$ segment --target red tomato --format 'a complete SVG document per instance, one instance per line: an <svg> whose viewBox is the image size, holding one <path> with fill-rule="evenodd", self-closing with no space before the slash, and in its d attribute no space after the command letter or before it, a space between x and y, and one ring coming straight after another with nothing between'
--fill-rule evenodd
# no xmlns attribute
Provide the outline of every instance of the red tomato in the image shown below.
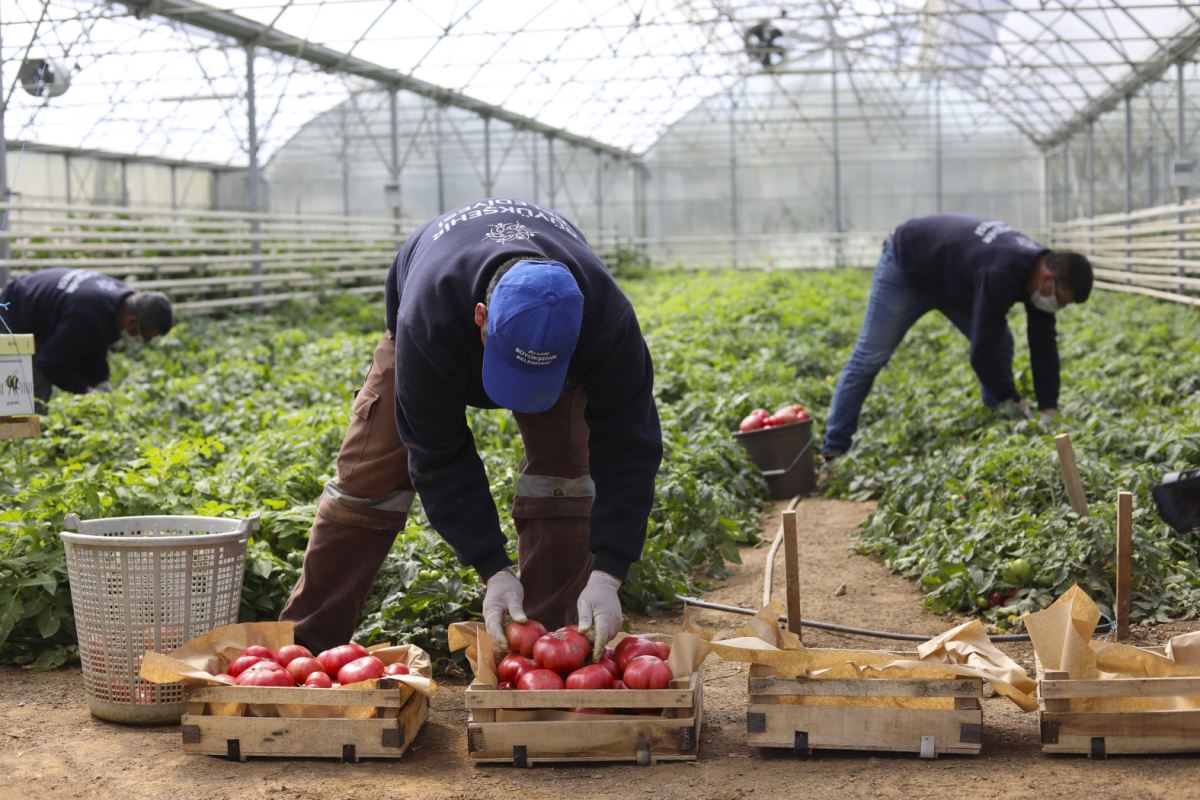
<svg viewBox="0 0 1200 800"><path fill-rule="evenodd" d="M326 673L332 676L337 675L341 668L352 661L370 655L364 647L355 643L350 643L325 650L316 657L321 663Z"/></svg>
<svg viewBox="0 0 1200 800"><path fill-rule="evenodd" d="M604 667L611 675L614 679L619 678L621 673L620 669L612 655L612 649L606 649L604 654L598 663L599 665Z"/></svg>
<svg viewBox="0 0 1200 800"><path fill-rule="evenodd" d="M236 678L241 673L255 664L265 661L262 657L254 655L240 655L231 662L225 671Z"/></svg>
<svg viewBox="0 0 1200 800"><path fill-rule="evenodd" d="M785 406L776 411L768 420L768 425L779 426L793 424L798 421L797 413L793 408Z"/></svg>
<svg viewBox="0 0 1200 800"><path fill-rule="evenodd" d="M618 648L616 662L619 669L624 673L631 661L638 656L650 655L661 658L662 649L659 643L639 637L637 641L622 651Z"/></svg>
<svg viewBox="0 0 1200 800"><path fill-rule="evenodd" d="M764 427L764 418L753 415L749 415L740 422L738 429L741 433L760 429Z"/></svg>
<svg viewBox="0 0 1200 800"><path fill-rule="evenodd" d="M576 713L599 714L611 714L615 713L613 708L583 707L570 708L569 711Z"/></svg>
<svg viewBox="0 0 1200 800"><path fill-rule="evenodd" d="M263 659L275 661L276 659L275 653L265 646L259 645L252 645L243 649L240 654L242 656L257 656Z"/></svg>
<svg viewBox="0 0 1200 800"><path fill-rule="evenodd" d="M296 683L300 684L304 683L310 674L317 672L324 673L324 670L320 662L315 658L302 656L297 658L293 658L286 666L287 671Z"/></svg>
<svg viewBox="0 0 1200 800"><path fill-rule="evenodd" d="M625 684L622 679L614 679L612 688L618 690L623 690L628 688Z"/></svg>
<svg viewBox="0 0 1200 800"><path fill-rule="evenodd" d="M565 688L570 689L611 689L614 678L607 668L599 664L590 664L576 670L566 677Z"/></svg>
<svg viewBox="0 0 1200 800"><path fill-rule="evenodd" d="M310 688L333 688L333 683L330 677L323 672L313 672L308 675L304 681L303 686Z"/></svg>
<svg viewBox="0 0 1200 800"><path fill-rule="evenodd" d="M296 644L290 644L280 648L275 655L274 660L286 667L294 660L301 657L312 658L313 656L310 650L302 645Z"/></svg>
<svg viewBox="0 0 1200 800"><path fill-rule="evenodd" d="M512 682L500 682L497 687L502 690L512 690L516 688Z"/></svg>
<svg viewBox="0 0 1200 800"><path fill-rule="evenodd" d="M767 409L759 407L754 409L750 412L750 416L758 417L764 420L770 416L770 412Z"/></svg>
<svg viewBox="0 0 1200 800"><path fill-rule="evenodd" d="M214 676L217 680L229 685L235 685L235 678L227 673L223 673Z"/></svg>
<svg viewBox="0 0 1200 800"><path fill-rule="evenodd" d="M517 682L517 688L523 690L545 690L564 689L564 684L562 677L555 672L547 669L534 669L523 673Z"/></svg>
<svg viewBox="0 0 1200 800"><path fill-rule="evenodd" d="M350 662L342 667L338 672L337 679L342 685L350 684L382 677L385 669L383 662L375 656L368 655Z"/></svg>
<svg viewBox="0 0 1200 800"><path fill-rule="evenodd" d="M663 642L658 642L654 642L659 651L657 654L662 660L667 661L669 658L671 649L669 645Z"/></svg>
<svg viewBox="0 0 1200 800"><path fill-rule="evenodd" d="M565 675L583 666L590 654L591 644L587 637L576 630L564 628L539 638L534 646L533 657L540 667Z"/></svg>
<svg viewBox="0 0 1200 800"><path fill-rule="evenodd" d="M497 677L502 682L516 683L522 673L533 669L537 669L538 665L532 660L514 652L510 652L500 662L497 668Z"/></svg>
<svg viewBox="0 0 1200 800"><path fill-rule="evenodd" d="M511 651L527 658L532 657L533 647L537 640L546 634L547 630L541 622L530 620L524 623L514 621L509 623L505 628L505 635Z"/></svg>
<svg viewBox="0 0 1200 800"><path fill-rule="evenodd" d="M620 666L621 662L621 656L630 648L641 642L648 641L645 637L638 635L632 635L624 638L618 643L613 651L613 658Z"/></svg>
<svg viewBox="0 0 1200 800"><path fill-rule="evenodd" d="M637 657L630 661L623 674L623 679L626 686L631 689L663 689L668 687L673 677L670 667L661 659L656 656L644 655Z"/></svg>
<svg viewBox="0 0 1200 800"><path fill-rule="evenodd" d="M235 683L239 686L292 687L296 685L285 668L272 661L261 661L237 676Z"/></svg>
<svg viewBox="0 0 1200 800"><path fill-rule="evenodd" d="M406 675L410 674L410 670L407 664L396 662L391 664L386 665L384 671L384 676L389 676Z"/></svg>

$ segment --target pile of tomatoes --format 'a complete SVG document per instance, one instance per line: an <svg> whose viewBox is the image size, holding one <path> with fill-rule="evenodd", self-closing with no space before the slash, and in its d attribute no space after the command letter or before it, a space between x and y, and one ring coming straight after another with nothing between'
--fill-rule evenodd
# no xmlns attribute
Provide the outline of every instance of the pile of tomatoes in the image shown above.
<svg viewBox="0 0 1200 800"><path fill-rule="evenodd" d="M524 623L512 622L504 629L510 650L496 666L500 689L544 690L563 689L666 689L674 676L667 662L670 652L669 645L636 635L623 638L615 648L606 648L600 661L588 664L593 649L591 641L572 624L549 633L540 622L532 620ZM571 710L592 713L614 713L612 708L577 708Z"/></svg>
<svg viewBox="0 0 1200 800"><path fill-rule="evenodd" d="M408 665L401 663L386 664L359 644L349 643L325 650L315 657L306 647L296 644L287 645L274 652L263 645L252 645L244 649L228 666L225 673L216 676L221 682L241 686L331 688L377 678L409 674Z"/></svg>
<svg viewBox="0 0 1200 800"><path fill-rule="evenodd" d="M796 403L782 406L772 414L763 408L756 408L739 423L739 432L745 432L794 424L809 421L811 417L802 404Z"/></svg>

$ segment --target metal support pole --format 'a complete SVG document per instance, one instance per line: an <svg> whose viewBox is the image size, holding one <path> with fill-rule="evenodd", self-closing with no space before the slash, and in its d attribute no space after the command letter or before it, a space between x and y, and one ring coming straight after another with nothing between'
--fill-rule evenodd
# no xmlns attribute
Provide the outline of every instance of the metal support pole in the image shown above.
<svg viewBox="0 0 1200 800"><path fill-rule="evenodd" d="M603 155L596 153L596 217L597 237L603 236L603 224L604 220L603 213L603 176L605 163Z"/></svg>
<svg viewBox="0 0 1200 800"><path fill-rule="evenodd" d="M648 229L648 222L646 188L646 183L648 179L648 170L642 162L631 162L634 195L632 227L639 247L644 249L646 245L646 240Z"/></svg>
<svg viewBox="0 0 1200 800"><path fill-rule="evenodd" d="M124 159L120 159L120 166L121 190L120 205L127 207L130 205L130 200L127 175L127 168L128 162Z"/></svg>
<svg viewBox="0 0 1200 800"><path fill-rule="evenodd" d="M1049 156L1047 152L1042 150L1042 199L1041 208L1042 228L1049 235L1051 225L1050 204L1051 183L1050 179Z"/></svg>
<svg viewBox="0 0 1200 800"><path fill-rule="evenodd" d="M1087 212L1089 217L1094 217L1096 212L1095 203L1095 150L1094 127L1094 119L1088 122L1087 133L1087 154L1088 208Z"/></svg>
<svg viewBox="0 0 1200 800"><path fill-rule="evenodd" d="M552 210L556 204L556 184L554 148L554 140L552 136L547 134L546 138L547 142L547 160L548 188L549 206Z"/></svg>
<svg viewBox="0 0 1200 800"><path fill-rule="evenodd" d="M0 211L0 290L9 279L10 269L8 262L10 258L10 241L4 234L8 231L10 214L7 205L10 201L11 197L7 180L7 141L5 137L4 124L5 110L6 84L3 79L3 59L0 57L0 203L4 204L4 209ZM0 19L0 52L2 52L2 39L3 23Z"/></svg>
<svg viewBox="0 0 1200 800"><path fill-rule="evenodd" d="M537 133L531 130L530 133L532 137L531 169L532 189L533 202L539 202L540 178L538 156L538 145L540 138Z"/></svg>
<svg viewBox="0 0 1200 800"><path fill-rule="evenodd" d="M1181 162L1186 159L1186 95L1184 81L1184 62L1176 62L1177 103L1176 159ZM1188 186L1184 184L1177 187L1177 199L1181 206L1188 200ZM1177 218L1180 228L1177 234L1178 239L1182 242L1186 239L1183 227L1185 220L1185 214L1181 211ZM1186 251L1182 246L1177 253L1178 259L1183 262L1186 257ZM1185 268L1182 263L1177 268L1177 274L1182 277L1186 275ZM1186 293L1186 286L1181 282L1178 287L1178 291L1181 295ZM1194 174L1194 169L1189 169L1188 173L1189 177Z"/></svg>
<svg viewBox="0 0 1200 800"><path fill-rule="evenodd" d="M943 211L943 151L941 107L941 79L940 74L935 77L935 187L936 209L939 214Z"/></svg>
<svg viewBox="0 0 1200 800"><path fill-rule="evenodd" d="M445 198L444 174L442 140L442 119L445 106L439 103L436 109L435 118L435 160L437 187L438 214L444 213L446 205Z"/></svg>
<svg viewBox="0 0 1200 800"><path fill-rule="evenodd" d="M257 216L261 208L260 191L260 179L258 157L258 135L256 113L256 98L255 67L256 47L249 43L246 47L247 114L248 168L250 227L251 240L250 249L252 258L251 274L257 277L262 275L262 263L260 259L262 248L260 233L261 222ZM252 294L259 297L262 293L263 287L261 281L255 281L252 286ZM261 305L256 308L261 310Z"/></svg>
<svg viewBox="0 0 1200 800"><path fill-rule="evenodd" d="M491 116L484 116L483 120L484 124L484 187L485 193L488 197L492 197L494 193L494 184L492 172L491 141Z"/></svg>
<svg viewBox="0 0 1200 800"><path fill-rule="evenodd" d="M729 124L730 198L731 246L732 267L737 269L739 261L739 245L740 227L738 211L737 148L737 132L736 119L737 105L732 86L730 92L730 105Z"/></svg>
<svg viewBox="0 0 1200 800"><path fill-rule="evenodd" d="M178 208L177 193L177 164L172 164L169 169L170 185L170 205L173 211Z"/></svg>
<svg viewBox="0 0 1200 800"><path fill-rule="evenodd" d="M393 234L397 240L397 245L400 246L401 228L400 220L401 214L400 171L398 121L398 90L394 86L389 88L389 140L390 150L388 194L391 200L391 215L393 219Z"/></svg>
<svg viewBox="0 0 1200 800"><path fill-rule="evenodd" d="M1124 152L1123 165L1125 173L1124 210L1127 215L1132 212L1133 179L1132 174L1133 145L1132 140L1132 112L1131 95L1126 95L1124 106ZM1125 254L1125 270L1130 271L1131 250L1126 249ZM1126 243L1130 243L1130 237L1127 233ZM1126 219L1126 228L1129 229L1129 221Z"/></svg>
<svg viewBox="0 0 1200 800"><path fill-rule="evenodd" d="M838 68L837 57L838 51L835 47L831 52L832 67L831 74L831 107L833 163L833 208L836 240L835 245L835 266L839 267L843 266L843 246L842 237L843 229L841 187L840 140L838 84Z"/></svg>
<svg viewBox="0 0 1200 800"><path fill-rule="evenodd" d="M68 154L64 154L65 186L65 196L67 205L71 205L73 201L73 191L71 169L72 171L72 157Z"/></svg>
<svg viewBox="0 0 1200 800"><path fill-rule="evenodd" d="M1062 217L1063 221L1072 219L1073 215L1071 205L1071 173L1070 138L1063 141L1062 150L1062 183L1063 195L1062 204L1063 213Z"/></svg>
<svg viewBox="0 0 1200 800"><path fill-rule="evenodd" d="M344 103L341 108L340 123L340 139L339 160L341 164L341 184L342 206L342 217L350 217L350 178L351 172L349 152L348 109Z"/></svg>

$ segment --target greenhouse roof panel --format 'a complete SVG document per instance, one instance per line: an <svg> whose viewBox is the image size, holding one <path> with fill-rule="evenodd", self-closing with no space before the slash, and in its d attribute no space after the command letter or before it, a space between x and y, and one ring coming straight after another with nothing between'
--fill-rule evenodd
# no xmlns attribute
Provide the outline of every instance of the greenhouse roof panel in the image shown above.
<svg viewBox="0 0 1200 800"><path fill-rule="evenodd" d="M268 158L306 122L359 90L389 83L479 111L501 110L509 122L560 131L618 152L642 152L699 103L755 74L830 71L861 73L896 71L936 75L996 109L1039 143L1049 142L1195 48L1200 10L1190 3L1162 0L834 0L772 3L686 0L538 0L517 4L495 0L255 0L243 2L43 0L5 0L0 26L9 103L6 120L8 139L233 165L247 163L246 38L256 38L255 78L261 158ZM14 84L17 66L44 57L70 72L70 88L58 97L33 96Z"/></svg>

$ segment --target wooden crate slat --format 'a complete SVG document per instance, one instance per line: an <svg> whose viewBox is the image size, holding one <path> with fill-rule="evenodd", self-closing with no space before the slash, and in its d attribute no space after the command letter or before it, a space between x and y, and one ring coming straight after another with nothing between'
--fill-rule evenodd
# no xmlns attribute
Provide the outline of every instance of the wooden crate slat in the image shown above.
<svg viewBox="0 0 1200 800"><path fill-rule="evenodd" d="M1046 699L1077 698L1102 698L1176 696L1200 696L1200 677L1166 677L1162 678L1123 678L1099 680L1042 680L1040 684L1041 696Z"/></svg>
<svg viewBox="0 0 1200 800"><path fill-rule="evenodd" d="M980 697L981 685L979 679L971 678L948 680L877 679L869 678L850 680L811 680L796 678L750 677L749 690L751 695L871 697Z"/></svg>
<svg viewBox="0 0 1200 800"><path fill-rule="evenodd" d="M406 752L428 715L429 703L425 696L414 692L400 709L398 715L372 719L228 717L188 713L181 720L183 750L187 753L226 756L235 751L241 760L253 756L345 758L350 751L346 746L352 746L353 758L399 758ZM200 704L191 703L189 712ZM236 748L231 748L230 741L236 741Z"/></svg>
<svg viewBox="0 0 1200 800"><path fill-rule="evenodd" d="M0 417L0 440L28 438L37 437L40 433L40 418L36 415L21 415L23 416Z"/></svg>
<svg viewBox="0 0 1200 800"><path fill-rule="evenodd" d="M932 710L879 707L858 707L750 704L748 714L762 714L764 723L762 731L747 731L747 742L753 746L795 748L798 732L803 732L809 749L862 750L921 753L923 736L932 736L934 753L977 754L981 748L982 709L977 703L974 709Z"/></svg>
<svg viewBox="0 0 1200 800"><path fill-rule="evenodd" d="M195 689L188 693L188 702L244 703L255 704L302 704L324 706L352 706L399 707L405 704L413 690L406 686L398 688L369 690L353 689L328 689L297 687L265 687L210 686Z"/></svg>
<svg viewBox="0 0 1200 800"><path fill-rule="evenodd" d="M537 691L492 689L488 687L477 688L473 685L466 695L466 708L525 709L586 707L642 708L674 707L689 708L693 701L693 692L689 689L639 690L543 690Z"/></svg>

